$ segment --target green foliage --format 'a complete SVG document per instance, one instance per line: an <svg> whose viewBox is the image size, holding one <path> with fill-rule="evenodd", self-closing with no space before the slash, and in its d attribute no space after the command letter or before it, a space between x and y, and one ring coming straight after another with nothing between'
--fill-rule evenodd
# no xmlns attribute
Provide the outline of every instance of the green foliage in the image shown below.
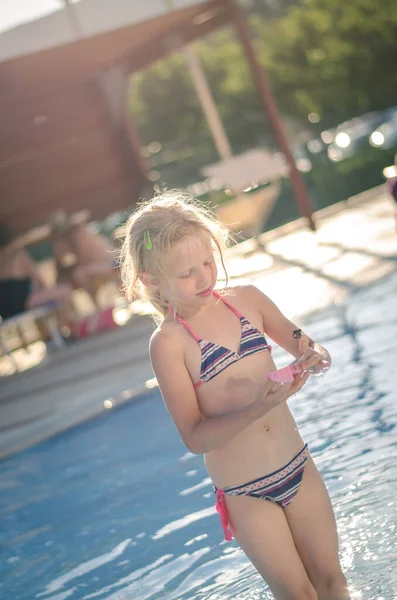
<svg viewBox="0 0 397 600"><path fill-rule="evenodd" d="M397 74L397 0L355 0L351 2L342 0L239 0L250 17L249 21L259 59L266 69L286 124L294 123L294 132L304 129L310 130L314 135L352 117L396 104ZM179 52L153 64L150 68L133 76L131 82L130 105L144 145L156 140L162 144L163 151L150 157L151 167L160 173L160 183L170 186L185 186L201 179L200 168L218 159L217 154L188 70L184 54ZM275 146L271 128L255 88L243 49L236 37L234 30L230 25L193 44L201 61L227 133L235 153L254 146ZM332 165L325 156L323 163L314 165L312 173L306 177L316 208L342 199L380 181L385 156L376 149L376 160L367 156ZM285 206L294 205L286 182L283 202L277 203L277 210L286 210ZM309 124L307 116L310 112L318 113L321 119L318 125Z"/></svg>
<svg viewBox="0 0 397 600"><path fill-rule="evenodd" d="M183 54L174 54L166 59L158 62L145 71L139 73L133 77L131 89L131 105L144 143L149 143L154 140L159 140L165 144L180 139L187 140L196 134L200 126L202 118L199 101L194 92L191 80L189 76Z"/></svg>
<svg viewBox="0 0 397 600"><path fill-rule="evenodd" d="M142 141L146 144L156 140L170 148L178 148L187 143L211 143L209 133L195 89L188 70L185 55L181 52L156 63L148 69L133 76L131 84L130 104L139 129ZM199 57L209 85L231 141L238 144L248 140L250 135L258 131L258 123L266 124L266 118L252 82L241 46L237 43L229 27L217 32L204 41L197 42L194 47Z"/></svg>
<svg viewBox="0 0 397 600"><path fill-rule="evenodd" d="M268 2L245 0L246 7L252 14L251 23L258 55L268 72L282 112L306 124L308 112L316 112L322 117L321 125L325 128L364 112L389 106L396 102L397 76L397 2L393 0L356 0L350 3L345 0L306 0L289 6L288 0ZM188 71L184 54L180 52L156 63L148 69L135 75L131 87L131 104L144 144L156 140L172 147L181 147L188 141L198 144L210 142L210 136ZM241 46L238 42L231 27L226 27L195 44L222 118L233 145L242 146L268 141L269 128ZM271 14L284 15L278 18L270 18Z"/></svg>
<svg viewBox="0 0 397 600"><path fill-rule="evenodd" d="M286 16L274 23L261 22L256 25L258 54L270 73L274 88L283 111L295 117L304 118L310 112L317 112L328 126L371 110L384 108L396 103L397 75L396 65L397 57L397 3L393 0L357 0L350 2L343 0L302 0L301 4L290 8Z"/></svg>

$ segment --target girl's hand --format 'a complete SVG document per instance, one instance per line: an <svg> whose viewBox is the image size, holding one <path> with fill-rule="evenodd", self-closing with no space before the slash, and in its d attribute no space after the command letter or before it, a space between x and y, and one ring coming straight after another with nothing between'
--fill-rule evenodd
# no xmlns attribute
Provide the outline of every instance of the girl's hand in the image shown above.
<svg viewBox="0 0 397 600"><path fill-rule="evenodd" d="M286 401L290 396L298 391L298 384L287 382L289 383L275 383L268 380L261 384L258 384L259 386L255 399L256 402L259 403L263 410L263 415L267 414L272 409ZM304 377L302 374L301 380L303 381ZM304 382L302 384L299 388L303 386Z"/></svg>
<svg viewBox="0 0 397 600"><path fill-rule="evenodd" d="M304 383L299 387L295 387L296 384L286 383L282 384L273 382L269 380L259 383L247 378L228 378L226 385L226 389L229 397L233 400L247 399L251 402L256 402L261 410L260 412L264 415L275 407L288 399L291 394L289 389L294 388L292 393L296 393ZM302 379L305 377L302 375Z"/></svg>
<svg viewBox="0 0 397 600"><path fill-rule="evenodd" d="M309 346L309 338L304 333L299 341L299 349L300 357L295 364L304 372L306 371L312 374L317 375L321 374L328 370L330 366L330 362L315 350Z"/></svg>
<svg viewBox="0 0 397 600"><path fill-rule="evenodd" d="M303 371L294 376L294 381L289 390L289 397L293 396L294 395L299 391L300 391L307 381L311 373L308 371Z"/></svg>

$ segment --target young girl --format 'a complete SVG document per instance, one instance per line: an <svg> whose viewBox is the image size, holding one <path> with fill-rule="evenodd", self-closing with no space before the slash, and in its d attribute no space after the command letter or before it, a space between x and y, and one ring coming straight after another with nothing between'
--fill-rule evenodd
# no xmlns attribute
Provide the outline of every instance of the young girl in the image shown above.
<svg viewBox="0 0 397 600"><path fill-rule="evenodd" d="M277 600L349 600L346 581L339 565L336 525L328 493L286 403L287 399L302 388L310 373L322 373L331 365L328 351L308 337L282 314L272 301L251 284L216 291L217 277L216 257L220 259L224 269L223 255L228 233L204 207L175 193L167 193L139 206L128 221L122 253L122 274L127 295L149 300L156 311L158 326L151 338L150 354L153 367L164 401L184 443L192 453L204 455L206 466L216 492L216 505L227 541L233 535L266 582ZM289 368L277 371L265 333L297 359Z"/></svg>

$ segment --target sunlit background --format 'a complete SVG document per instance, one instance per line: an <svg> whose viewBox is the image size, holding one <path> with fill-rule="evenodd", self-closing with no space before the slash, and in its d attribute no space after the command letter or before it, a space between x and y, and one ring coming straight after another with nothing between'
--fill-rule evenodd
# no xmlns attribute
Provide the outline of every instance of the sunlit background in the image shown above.
<svg viewBox="0 0 397 600"><path fill-rule="evenodd" d="M230 284L254 283L331 350L335 365L324 381L310 384L290 405L329 489L337 517L343 564L354 600L391 600L397 596L395 526L396 449L395 410L397 212L392 193L396 182L397 124L396 88L397 15L392 0L379 3L312 0L154 0L14 0L0 5L0 223L8 225L34 262L47 288L54 289L59 275L51 233L51 215L58 209L118 250L125 221L140 199L174 187L193 195L212 209L235 235L226 257ZM148 341L154 328L150 306L136 298L128 303L114 274L95 281L95 299L77 283L72 292L73 318L66 329L60 327L55 306L47 305L0 320L0 597L6 600L126 599L139 600L251 600L271 598L268 590L235 543L224 544L202 458L186 453L164 408L148 357ZM274 353L280 367L287 358L279 349ZM220 287L226 281L220 267Z"/></svg>

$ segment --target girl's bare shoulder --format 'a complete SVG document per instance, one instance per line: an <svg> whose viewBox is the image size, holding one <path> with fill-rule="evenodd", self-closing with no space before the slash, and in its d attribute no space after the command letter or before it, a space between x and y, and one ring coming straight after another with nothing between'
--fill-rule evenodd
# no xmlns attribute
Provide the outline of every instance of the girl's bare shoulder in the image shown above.
<svg viewBox="0 0 397 600"><path fill-rule="evenodd" d="M159 345L166 345L168 346L180 343L182 336L184 327L179 323L171 316L167 316L162 322L155 330L151 336L150 343L150 347L154 344Z"/></svg>
<svg viewBox="0 0 397 600"><path fill-rule="evenodd" d="M251 306L255 303L255 299L254 299L256 287L251 284L247 284L248 285L228 286L227 288L223 288L217 291L226 301L236 304L236 308L247 306Z"/></svg>

